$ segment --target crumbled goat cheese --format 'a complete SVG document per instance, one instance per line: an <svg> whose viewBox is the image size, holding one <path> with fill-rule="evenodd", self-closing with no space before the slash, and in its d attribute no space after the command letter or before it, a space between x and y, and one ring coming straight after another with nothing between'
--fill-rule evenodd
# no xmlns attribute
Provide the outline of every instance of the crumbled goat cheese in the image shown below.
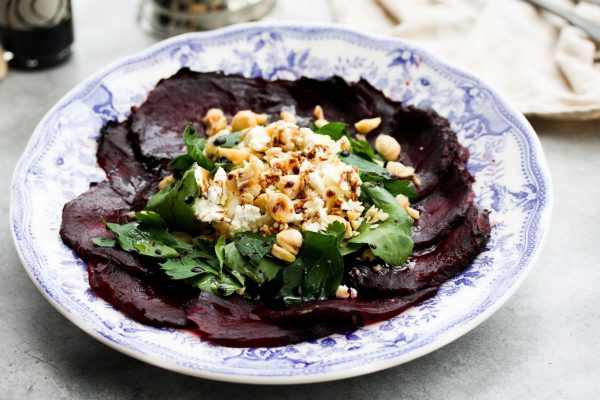
<svg viewBox="0 0 600 400"><path fill-rule="evenodd" d="M346 219L349 223L352 237L358 235L358 229L364 221L374 224L387 219L387 214L373 207L365 214L365 208L359 200L361 181L358 169L341 161L337 153L350 150L350 144L346 136L337 141L326 135L317 134L309 128L301 128L290 118L265 125L251 126L242 130L241 142L234 147L249 153L246 159L239 163L228 174L223 168L219 168L212 179L207 171L198 166L194 172L201 196L194 205L195 215L200 221L208 223L219 223L219 232L223 232L223 222L229 234L246 231L274 233L291 228L321 232L327 228L333 217ZM218 154L213 145L210 150L205 147L205 155L213 160Z"/></svg>
<svg viewBox="0 0 600 400"><path fill-rule="evenodd" d="M258 207L251 205L236 205L233 217L231 220L231 233L244 232L250 231L254 232L258 232L265 218Z"/></svg>
<svg viewBox="0 0 600 400"><path fill-rule="evenodd" d="M229 222L230 220L225 209L221 206L215 203L210 200L204 198L200 198L195 201L193 207L194 213L199 220L206 223L219 222Z"/></svg>

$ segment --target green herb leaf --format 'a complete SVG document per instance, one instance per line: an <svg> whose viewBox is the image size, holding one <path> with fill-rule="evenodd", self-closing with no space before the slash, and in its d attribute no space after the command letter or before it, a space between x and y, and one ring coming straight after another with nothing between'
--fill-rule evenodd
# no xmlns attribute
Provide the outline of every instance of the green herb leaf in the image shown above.
<svg viewBox="0 0 600 400"><path fill-rule="evenodd" d="M347 127L347 124L339 122L331 122L318 129L314 133L330 136L333 140L337 141L342 137L349 134Z"/></svg>
<svg viewBox="0 0 600 400"><path fill-rule="evenodd" d="M265 280L262 277L259 273L258 268L251 264L245 259L237 248L234 242L232 242L223 247L223 257L225 265L233 270L238 272L242 275L247 276L251 279L260 284Z"/></svg>
<svg viewBox="0 0 600 400"><path fill-rule="evenodd" d="M181 179L164 188L149 199L147 205L147 210L152 211L160 215L166 222L170 226L178 227L187 232L191 232L195 231L195 217L193 209L193 202L200 195L193 168L186 171Z"/></svg>
<svg viewBox="0 0 600 400"><path fill-rule="evenodd" d="M106 223L107 228L115 235L121 248L125 251L138 253L147 256L157 258L173 258L177 257L191 249L192 246L182 241L168 232L164 229L148 226L141 223L134 222L122 225L111 223Z"/></svg>
<svg viewBox="0 0 600 400"><path fill-rule="evenodd" d="M169 162L167 167L177 175L175 176L179 176L187 170L195 163L194 159L187 154L182 154L171 159Z"/></svg>
<svg viewBox="0 0 600 400"><path fill-rule="evenodd" d="M416 189L413 184L410 180L389 179L384 181L383 180L384 188L394 196L401 194L408 197L412 201L417 195Z"/></svg>
<svg viewBox="0 0 600 400"><path fill-rule="evenodd" d="M183 136L187 149L187 153L173 158L168 164L168 168L175 172L181 174L188 170L194 163L196 163L209 171L213 169L213 162L205 156L203 152L207 140L199 137L193 125L189 124L184 131Z"/></svg>
<svg viewBox="0 0 600 400"><path fill-rule="evenodd" d="M345 242L340 248L340 253L343 257L347 255L355 252L361 249L364 245L365 244L359 243L353 243Z"/></svg>
<svg viewBox="0 0 600 400"><path fill-rule="evenodd" d="M215 276L210 274L205 274L193 282L193 285L202 290L207 291L220 296L228 296L232 294L236 291L244 287L236 278L228 275Z"/></svg>
<svg viewBox="0 0 600 400"><path fill-rule="evenodd" d="M224 263L224 249L226 245L226 241L224 237L222 235L218 240L214 247L217 259L218 259L219 263L220 272L222 272L223 267Z"/></svg>
<svg viewBox="0 0 600 400"><path fill-rule="evenodd" d="M218 266L219 265L219 261L215 253L214 245L211 242L197 238L193 239L193 247L192 251L187 254L190 257L197 258L201 258L207 260L214 260L215 262L214 264Z"/></svg>
<svg viewBox="0 0 600 400"><path fill-rule="evenodd" d="M235 240L234 242L236 247L242 255L248 259L252 265L259 266L265 255L269 254L275 242L275 236L264 236L260 234L251 232L243 232L235 235Z"/></svg>
<svg viewBox="0 0 600 400"><path fill-rule="evenodd" d="M334 228L323 233L319 233L307 231L303 232L304 240L301 255L304 265L305 272L302 287L302 294L303 300L320 299L333 296L337 290L343 276L344 269L343 260L339 250L339 244L343 238L345 229L341 223L337 222L331 225L339 224L343 229L341 230Z"/></svg>
<svg viewBox="0 0 600 400"><path fill-rule="evenodd" d="M370 161L373 161L375 158L375 154L370 145L369 142L363 140L359 140L348 135L349 142L350 140L351 148L353 153Z"/></svg>
<svg viewBox="0 0 600 400"><path fill-rule="evenodd" d="M395 200L395 198L385 189L371 183L367 183L362 185L361 189L371 200L374 205L388 214L388 219L380 223L377 228L372 228L371 224L363 223L359 229L359 235L352 238L347 242L353 244L368 244L375 255L392 266L401 266L406 262L413 249L413 241L411 236L413 220Z"/></svg>
<svg viewBox="0 0 600 400"><path fill-rule="evenodd" d="M259 284L262 284L267 281L274 279L283 267L282 265L266 257L261 257L258 266L254 265L247 260L239 250L237 246L237 242L231 242L224 247L224 264L232 270L244 276L246 276Z"/></svg>
<svg viewBox="0 0 600 400"><path fill-rule="evenodd" d="M283 284L280 290L280 295L286 303L327 298L335 295L343 276L344 268L343 261L339 248L345 233L345 226L339 222L333 222L325 232L320 233L307 231L303 232L303 246L295 262L284 268L281 273Z"/></svg>
<svg viewBox="0 0 600 400"><path fill-rule="evenodd" d="M108 238L96 237L98 238L93 238L92 241L95 246L106 248L114 248L116 245L116 240L113 238Z"/></svg>
<svg viewBox="0 0 600 400"><path fill-rule="evenodd" d="M354 154L350 154L346 156L341 155L340 153L339 157L344 163L358 167L361 174L361 180L363 175L369 179L369 177L379 180L388 179L395 179L395 176L379 165L364 158Z"/></svg>
<svg viewBox="0 0 600 400"><path fill-rule="evenodd" d="M266 281L270 281L276 278L279 274L285 267L285 266L280 263L272 258L265 256L261 261L258 268L265 278Z"/></svg>
<svg viewBox="0 0 600 400"><path fill-rule="evenodd" d="M152 227L164 229L167 229L167 225L163 218L158 214L152 211L141 211L135 213L135 218L143 224Z"/></svg>
<svg viewBox="0 0 600 400"><path fill-rule="evenodd" d="M160 265L162 270L172 279L176 280L187 279L203 274L210 274L218 277L219 275L218 271L211 266L205 263L200 260L189 257L183 257L176 259L171 259L161 264Z"/></svg>
<svg viewBox="0 0 600 400"><path fill-rule="evenodd" d="M205 156L203 152L206 142L206 138L200 138L197 133L193 125L189 124L186 128L183 135L186 146L188 151L188 155L200 166L208 170L212 169L213 165L212 161Z"/></svg>
<svg viewBox="0 0 600 400"><path fill-rule="evenodd" d="M236 146L237 145L241 142L241 137L243 136L243 132L241 131L237 131L224 135L218 136L218 140L222 141L224 140L223 144L218 144L219 147L231 148Z"/></svg>
<svg viewBox="0 0 600 400"><path fill-rule="evenodd" d="M294 304L302 301L302 288L304 264L302 257L297 257L295 261L284 268L281 273L282 286L280 289L279 294L284 302L287 304Z"/></svg>

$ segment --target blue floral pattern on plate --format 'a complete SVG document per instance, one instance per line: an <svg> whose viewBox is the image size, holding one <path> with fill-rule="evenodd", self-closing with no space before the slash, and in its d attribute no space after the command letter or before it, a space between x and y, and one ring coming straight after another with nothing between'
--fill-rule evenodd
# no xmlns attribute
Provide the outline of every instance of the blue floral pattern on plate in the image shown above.
<svg viewBox="0 0 600 400"><path fill-rule="evenodd" d="M527 121L490 88L472 75L450 67L429 53L405 41L374 36L333 25L286 25L248 24L212 32L182 35L165 41L107 67L72 90L40 121L16 169L13 181L11 227L24 266L36 285L56 308L86 332L120 351L145 361L183 373L215 379L254 383L293 383L321 381L358 375L403 363L434 350L467 332L494 312L516 288L531 267L548 228L551 209L550 178L538 139ZM337 74L352 82L363 77L392 98L421 107L431 107L450 120L460 139L470 150L469 170L476 176L477 204L493 211L491 217L495 224L489 244L469 268L442 285L438 295L392 319L348 333L289 346L274 348L238 349L215 346L184 330L156 329L130 320L89 291L85 266L59 238L62 205L87 189L90 182L104 180L103 171L96 165L96 141L101 126L108 120L126 118L132 106L140 104L158 81L185 66L200 71L220 71L270 79L326 78Z"/></svg>

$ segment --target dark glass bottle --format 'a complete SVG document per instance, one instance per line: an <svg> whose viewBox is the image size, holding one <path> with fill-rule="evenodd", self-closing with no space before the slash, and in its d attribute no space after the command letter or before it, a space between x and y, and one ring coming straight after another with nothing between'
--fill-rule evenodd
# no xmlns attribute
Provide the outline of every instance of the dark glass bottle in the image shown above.
<svg viewBox="0 0 600 400"><path fill-rule="evenodd" d="M71 7L70 0L0 0L0 41L6 50L14 54L9 64L13 67L32 69L49 67L65 61L71 55L71 45L73 41L73 31Z"/></svg>

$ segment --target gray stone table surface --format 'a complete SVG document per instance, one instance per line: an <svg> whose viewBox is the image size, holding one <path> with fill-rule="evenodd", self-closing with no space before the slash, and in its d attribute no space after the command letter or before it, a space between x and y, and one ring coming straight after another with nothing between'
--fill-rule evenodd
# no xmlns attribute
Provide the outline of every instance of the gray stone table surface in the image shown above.
<svg viewBox="0 0 600 400"><path fill-rule="evenodd" d="M41 296L23 270L12 241L8 223L11 173L35 126L51 106L73 86L106 64L150 45L156 41L140 31L135 22L137 1L80 1L74 1L77 38L72 59L60 68L37 72L10 71L7 80L0 82L0 238L0 399L234 399L245 398L268 399L449 399L600 399L600 122L564 122L533 120L548 159L555 187L555 209L548 241L536 267L516 294L494 315L474 330L440 350L409 363L377 373L348 380L301 386L251 386L216 382L179 375L132 359L94 340L65 319ZM327 2L319 1L289 2L280 2L275 15L284 19L328 19Z"/></svg>

